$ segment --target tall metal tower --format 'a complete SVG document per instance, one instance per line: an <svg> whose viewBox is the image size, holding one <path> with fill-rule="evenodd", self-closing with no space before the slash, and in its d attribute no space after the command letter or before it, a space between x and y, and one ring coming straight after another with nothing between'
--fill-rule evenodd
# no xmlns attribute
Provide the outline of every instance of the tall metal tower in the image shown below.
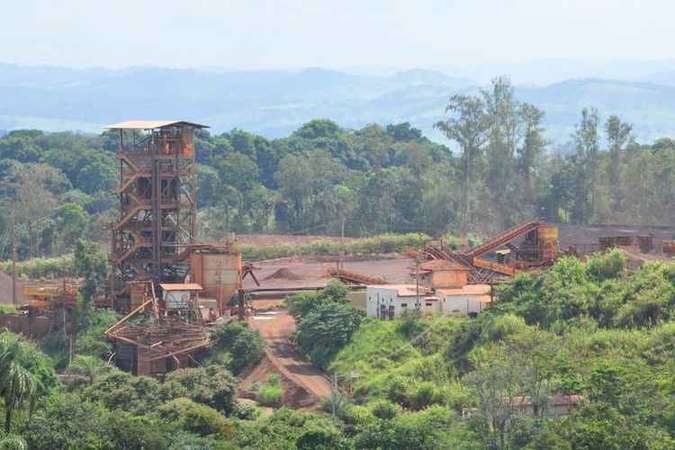
<svg viewBox="0 0 675 450"><path fill-rule="evenodd" d="M194 242L196 226L196 210L197 170L193 140L193 131L207 126L183 121L127 121L106 127L119 133L117 157L119 161L119 188L120 214L112 229L112 248L111 257L113 269L111 288L113 307L121 311L128 310L134 306L133 282L152 281L156 283L183 282L190 271L190 245Z"/></svg>

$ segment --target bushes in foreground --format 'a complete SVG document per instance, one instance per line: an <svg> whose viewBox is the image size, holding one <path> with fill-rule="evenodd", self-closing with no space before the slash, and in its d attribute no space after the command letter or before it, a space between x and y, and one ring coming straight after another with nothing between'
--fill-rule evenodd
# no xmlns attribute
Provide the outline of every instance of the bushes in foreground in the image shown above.
<svg viewBox="0 0 675 450"><path fill-rule="evenodd" d="M237 321L233 321L213 330L213 336L216 342L215 348L212 351L211 360L218 363L224 363L235 375L241 373L244 369L252 367L260 361L263 355L264 347L264 341L259 332L248 327L245 322Z"/></svg>

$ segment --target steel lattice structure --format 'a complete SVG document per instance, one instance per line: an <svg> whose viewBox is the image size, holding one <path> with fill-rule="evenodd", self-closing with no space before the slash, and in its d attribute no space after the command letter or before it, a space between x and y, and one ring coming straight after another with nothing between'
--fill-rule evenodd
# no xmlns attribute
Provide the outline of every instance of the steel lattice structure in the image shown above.
<svg viewBox="0 0 675 450"><path fill-rule="evenodd" d="M113 269L110 291L114 308L127 311L131 307L129 287L129 281L148 280L156 283L183 282L189 273L190 245L194 242L196 226L196 211L197 169L193 140L193 131L206 126L182 121L132 121L112 125L107 128L119 132L117 158L119 162L119 188L120 218L112 225L112 246L111 257Z"/></svg>

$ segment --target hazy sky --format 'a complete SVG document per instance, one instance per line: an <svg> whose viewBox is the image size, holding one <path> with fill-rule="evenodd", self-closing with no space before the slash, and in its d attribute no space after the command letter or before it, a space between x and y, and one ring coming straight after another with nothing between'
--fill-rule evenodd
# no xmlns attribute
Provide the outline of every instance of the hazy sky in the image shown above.
<svg viewBox="0 0 675 450"><path fill-rule="evenodd" d="M671 0L415 0L401 1L369 0L283 1L170 0L154 1L132 0L2 0L2 23L0 30L0 62L85 66L161 65L166 66L221 66L231 68L383 66L400 67L518 62L546 58L567 58L589 61L668 59L674 57L675 27L675 2Z"/></svg>

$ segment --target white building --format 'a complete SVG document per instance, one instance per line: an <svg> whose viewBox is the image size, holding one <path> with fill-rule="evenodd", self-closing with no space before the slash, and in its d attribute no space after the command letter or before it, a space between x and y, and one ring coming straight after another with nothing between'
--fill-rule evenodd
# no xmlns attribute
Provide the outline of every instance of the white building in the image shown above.
<svg viewBox="0 0 675 450"><path fill-rule="evenodd" d="M415 284L400 284L398 285L375 285L367 286L366 301L368 317L374 317L388 320L400 317L406 311L413 311L417 310L424 314L465 315L472 315L482 312L491 302L490 285L468 285L456 288L448 288L430 289L421 285L418 290Z"/></svg>
<svg viewBox="0 0 675 450"><path fill-rule="evenodd" d="M467 285L460 288L446 288L436 289L436 294L441 300L441 312L445 315L460 315L464 316L471 315L475 315L479 313L489 306L492 300L491 293L491 285L478 284L476 285Z"/></svg>
<svg viewBox="0 0 675 450"><path fill-rule="evenodd" d="M368 317L375 317L383 319L392 319L400 317L404 312L417 310L423 313L436 313L441 311L439 300L429 289L422 286L417 289L416 285L412 284L403 284L395 285L377 285L367 286L366 303Z"/></svg>

